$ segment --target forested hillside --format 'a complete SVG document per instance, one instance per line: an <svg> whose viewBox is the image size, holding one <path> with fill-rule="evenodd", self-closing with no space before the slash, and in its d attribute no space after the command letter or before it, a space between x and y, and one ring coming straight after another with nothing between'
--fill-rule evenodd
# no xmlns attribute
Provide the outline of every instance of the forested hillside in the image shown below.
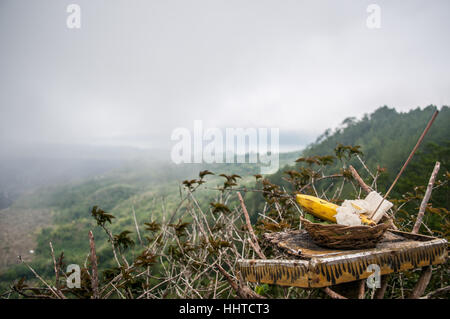
<svg viewBox="0 0 450 319"><path fill-rule="evenodd" d="M405 113L401 113L392 108L385 106L369 115L365 115L362 119L348 118L343 121L341 126L332 135L328 130L313 144L306 149L303 156L322 155L329 154L338 144L349 145L359 145L364 155L366 166L373 168L379 166L385 168L384 182L388 183L393 180L411 151L436 108L432 105L422 109L418 108ZM432 144L437 145L439 150L435 149L433 152L443 152L447 149L447 157L450 139L450 107L443 106L433 125L425 138L419 151L433 157L438 155L429 152L433 148ZM448 170L448 159L442 154L443 171ZM356 158L352 163L356 168L361 170L362 166ZM432 170L434 163L429 163L428 167L423 167L427 173ZM401 193L406 189L398 188ZM418 156L413 163L418 163ZM411 174L412 170L408 169L407 173ZM426 174L419 174L426 178ZM402 178L403 182L409 178ZM361 173L364 174L364 168Z"/></svg>

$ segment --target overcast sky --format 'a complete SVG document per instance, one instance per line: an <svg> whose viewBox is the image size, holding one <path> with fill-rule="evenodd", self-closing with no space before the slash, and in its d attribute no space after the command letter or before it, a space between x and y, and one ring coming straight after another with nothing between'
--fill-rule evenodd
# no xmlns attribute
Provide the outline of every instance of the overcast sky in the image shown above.
<svg viewBox="0 0 450 319"><path fill-rule="evenodd" d="M38 1L0 0L0 138L2 143L81 143L170 147L173 143L170 139L171 132L178 127L192 129L194 120L204 120L204 127L279 127L282 144L297 149L312 141L327 128L335 126L348 116L361 116L385 104L402 111L431 104L448 105L450 101L450 18L450 1L380 1L254 0L224 1L208 0L154 1L104 0ZM70 29L66 27L67 5L77 3L81 8L81 29ZM381 9L381 29L369 29L366 25L367 5L377 3Z"/></svg>

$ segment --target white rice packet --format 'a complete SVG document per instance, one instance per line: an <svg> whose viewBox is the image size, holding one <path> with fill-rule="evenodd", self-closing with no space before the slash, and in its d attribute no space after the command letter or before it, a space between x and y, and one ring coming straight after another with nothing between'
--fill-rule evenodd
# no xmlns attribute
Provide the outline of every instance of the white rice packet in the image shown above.
<svg viewBox="0 0 450 319"><path fill-rule="evenodd" d="M386 200L384 200L382 204L378 210L376 211L375 215L371 216L380 203L383 199L383 197L378 193L374 191L371 191L366 197L364 201L369 205L369 217L376 223L378 223L386 212L394 205L390 202Z"/></svg>
<svg viewBox="0 0 450 319"><path fill-rule="evenodd" d="M384 199L378 192L373 191L368 194L364 200L344 200L341 206L336 209L337 213L335 217L338 224L353 226L361 225L360 214L366 214L370 218L376 223L380 221L383 216L393 205L390 201L384 200L382 204L374 216L371 216L380 203Z"/></svg>
<svg viewBox="0 0 450 319"><path fill-rule="evenodd" d="M344 201L343 205L339 207L336 209L337 213L335 216L337 223L337 224L351 226L357 226L361 225L361 220L358 213L357 213L355 208L351 205L351 201Z"/></svg>

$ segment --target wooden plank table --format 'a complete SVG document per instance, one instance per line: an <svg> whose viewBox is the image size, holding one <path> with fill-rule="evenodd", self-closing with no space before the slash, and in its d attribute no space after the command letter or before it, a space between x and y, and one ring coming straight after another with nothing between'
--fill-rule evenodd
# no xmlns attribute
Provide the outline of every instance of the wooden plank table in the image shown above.
<svg viewBox="0 0 450 319"><path fill-rule="evenodd" d="M320 247L313 242L305 230L264 234L265 238L270 244L287 253L291 258L266 260L260 259L242 259L237 261L237 269L245 280L251 282L310 288L325 287L348 282L357 281L368 277L374 272L367 269L369 265L374 264L380 266L380 275L384 275L426 266L445 263L447 256L447 240L438 238L391 230L387 231L381 240L374 249L351 250L336 250Z"/></svg>

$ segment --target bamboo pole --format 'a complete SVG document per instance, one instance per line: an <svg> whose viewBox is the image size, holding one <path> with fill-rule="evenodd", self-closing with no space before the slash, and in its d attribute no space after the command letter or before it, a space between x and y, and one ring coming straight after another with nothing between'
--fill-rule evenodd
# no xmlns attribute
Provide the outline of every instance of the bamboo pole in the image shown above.
<svg viewBox="0 0 450 319"><path fill-rule="evenodd" d="M373 213L368 217L373 217L382 204L389 194L397 182L399 178L402 174L404 170L411 160L414 154L418 148L425 136L428 132L435 119L439 112L440 111L436 110L418 140L415 146L411 152L403 166L392 184L388 190L378 206Z"/></svg>

